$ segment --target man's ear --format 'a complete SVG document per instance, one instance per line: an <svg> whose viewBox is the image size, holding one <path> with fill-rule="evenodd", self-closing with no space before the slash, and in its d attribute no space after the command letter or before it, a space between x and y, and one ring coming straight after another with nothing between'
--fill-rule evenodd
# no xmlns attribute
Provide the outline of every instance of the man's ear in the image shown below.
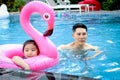
<svg viewBox="0 0 120 80"><path fill-rule="evenodd" d="M72 37L74 37L74 33L72 33Z"/></svg>

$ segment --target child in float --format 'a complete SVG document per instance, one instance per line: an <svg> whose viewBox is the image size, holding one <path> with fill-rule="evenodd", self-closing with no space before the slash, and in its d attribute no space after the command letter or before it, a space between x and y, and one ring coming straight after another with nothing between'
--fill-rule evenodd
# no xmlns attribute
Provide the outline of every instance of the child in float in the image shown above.
<svg viewBox="0 0 120 80"><path fill-rule="evenodd" d="M28 64L24 61L24 59L25 58L29 58L39 55L40 52L38 47L35 41L33 40L26 40L28 41L24 42L23 49L24 57L24 58L23 58L22 58L19 56L14 56L12 59L13 62L17 65L21 67L26 70L30 70L30 68Z"/></svg>

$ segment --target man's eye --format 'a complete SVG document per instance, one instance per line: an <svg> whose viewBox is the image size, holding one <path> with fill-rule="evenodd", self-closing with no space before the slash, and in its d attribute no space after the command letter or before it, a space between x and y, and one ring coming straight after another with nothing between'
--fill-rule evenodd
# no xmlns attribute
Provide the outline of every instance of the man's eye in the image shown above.
<svg viewBox="0 0 120 80"><path fill-rule="evenodd" d="M86 33L83 33L83 35L86 35Z"/></svg>
<svg viewBox="0 0 120 80"><path fill-rule="evenodd" d="M81 33L76 34L79 35L81 35Z"/></svg>

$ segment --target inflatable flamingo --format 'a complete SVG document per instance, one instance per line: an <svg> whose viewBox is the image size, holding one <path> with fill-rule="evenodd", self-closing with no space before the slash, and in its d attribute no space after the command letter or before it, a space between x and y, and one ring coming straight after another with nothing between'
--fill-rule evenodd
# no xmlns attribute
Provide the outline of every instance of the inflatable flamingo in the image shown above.
<svg viewBox="0 0 120 80"><path fill-rule="evenodd" d="M45 3L38 1L33 1L31 2L30 2L24 6L21 12L20 17L20 22L25 32L35 40L40 50L40 54L38 56L30 58L24 59L29 65L31 70L36 71L43 70L47 68L51 67L58 63L59 59L59 58L56 46L52 43L52 41L46 36L50 36L52 33L54 25L54 17L55 15L53 10L50 6ZM11 60L12 57L16 55L23 57L22 49L22 45L16 44L8 44L4 45L1 45L0 47L0 51L2 54L0 57L0 68L22 68L14 64ZM35 12L38 12L46 22L47 22L48 26L45 33L43 34L38 31L31 25L30 20L30 15Z"/></svg>

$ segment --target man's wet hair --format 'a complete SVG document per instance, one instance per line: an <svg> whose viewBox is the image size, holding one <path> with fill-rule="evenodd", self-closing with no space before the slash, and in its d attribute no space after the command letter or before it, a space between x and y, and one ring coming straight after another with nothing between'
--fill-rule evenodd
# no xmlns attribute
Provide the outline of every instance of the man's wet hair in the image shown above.
<svg viewBox="0 0 120 80"><path fill-rule="evenodd" d="M73 27L72 29L74 33L77 28L82 28L86 29L87 32L87 26L81 23L76 23Z"/></svg>

